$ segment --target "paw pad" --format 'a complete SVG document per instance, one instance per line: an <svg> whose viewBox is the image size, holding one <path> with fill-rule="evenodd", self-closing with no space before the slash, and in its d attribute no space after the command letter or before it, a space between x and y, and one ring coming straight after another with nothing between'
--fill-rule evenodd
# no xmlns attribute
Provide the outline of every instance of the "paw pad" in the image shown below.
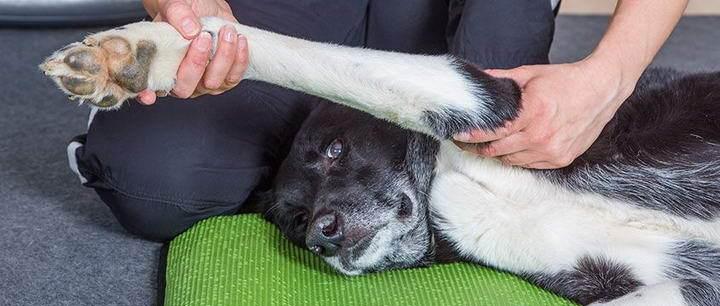
<svg viewBox="0 0 720 306"><path fill-rule="evenodd" d="M121 32L115 31L110 35L99 34L87 38L81 43L71 44L56 52L43 63L40 67L46 74L51 77L62 90L69 94L71 99L89 103L101 108L117 108L126 100L137 95L141 91L147 88L150 66L157 52L155 44L147 40L141 40L134 43L123 37Z"/></svg>
<svg viewBox="0 0 720 306"><path fill-rule="evenodd" d="M62 84L67 90L76 95L88 95L92 94L95 90L95 83L89 80L85 80L74 77L62 76L60 79Z"/></svg>
<svg viewBox="0 0 720 306"><path fill-rule="evenodd" d="M101 69L101 67L97 60L96 56L89 50L78 50L68 54L64 59L64 63L68 65L72 69L76 71L80 71L88 73L93 75L98 73Z"/></svg>

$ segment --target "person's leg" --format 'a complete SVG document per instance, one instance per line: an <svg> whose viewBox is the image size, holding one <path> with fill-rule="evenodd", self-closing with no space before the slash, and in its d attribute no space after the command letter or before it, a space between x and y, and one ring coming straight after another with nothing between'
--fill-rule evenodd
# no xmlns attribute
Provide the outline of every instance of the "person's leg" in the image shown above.
<svg viewBox="0 0 720 306"><path fill-rule="evenodd" d="M368 48L418 54L442 54L447 53L447 46L445 38L445 29L447 22L447 1L433 0L371 0L368 11L367 32L366 44Z"/></svg>
<svg viewBox="0 0 720 306"><path fill-rule="evenodd" d="M284 150L313 104L315 98L262 83L245 81L235 89L220 96L208 96L189 101L167 98L150 107L130 102L118 111L96 113L86 137L78 137L68 148L71 167L76 169L85 185L94 188L124 227L130 232L152 240L168 240L202 219L216 215L235 213L256 187L266 181L283 157ZM310 39L352 45L363 45L366 4L361 1L316 0L312 1L280 0L257 1L251 0L231 1L231 5L240 22L278 32Z"/></svg>
<svg viewBox="0 0 720 306"><path fill-rule="evenodd" d="M486 68L511 68L531 64L545 64L549 61L548 56L554 32L554 22L555 12L553 6L559 1L545 0L449 0L449 20L447 30L447 39L450 53Z"/></svg>

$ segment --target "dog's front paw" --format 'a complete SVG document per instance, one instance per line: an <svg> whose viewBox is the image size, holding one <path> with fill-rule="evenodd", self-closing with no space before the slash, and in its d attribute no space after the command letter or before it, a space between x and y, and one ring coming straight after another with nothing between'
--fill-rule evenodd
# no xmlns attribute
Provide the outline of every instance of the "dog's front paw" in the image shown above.
<svg viewBox="0 0 720 306"><path fill-rule="evenodd" d="M124 101L135 96L141 91L147 88L150 64L157 52L156 44L145 40L138 41L136 46L131 45L129 41L120 36L107 36L98 41L90 37L81 43L74 43L56 52L41 65L41 69L56 82L59 88L68 94L72 100L78 100L89 103L100 108L116 108Z"/></svg>
<svg viewBox="0 0 720 306"><path fill-rule="evenodd" d="M89 36L82 42L73 43L57 51L43 62L40 67L48 76L52 78L61 90L68 94L71 100L78 100L82 103L88 103L102 109L116 109L126 100L136 97L138 93L148 88L159 92L171 90L174 82L174 73L182 53L174 52L163 52L159 48L179 49L167 40L179 41L181 49L185 44L176 34L169 37L165 36L160 26L149 23L139 23ZM177 59L163 62L163 68L152 64L158 60L160 53L166 57L170 56ZM142 35L149 32L155 35Z"/></svg>

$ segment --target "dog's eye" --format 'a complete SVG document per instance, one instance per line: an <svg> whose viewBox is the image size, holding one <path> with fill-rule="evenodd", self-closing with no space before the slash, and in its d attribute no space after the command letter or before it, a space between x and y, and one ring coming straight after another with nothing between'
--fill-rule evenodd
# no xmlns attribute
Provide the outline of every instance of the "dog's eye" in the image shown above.
<svg viewBox="0 0 720 306"><path fill-rule="evenodd" d="M336 139L328 145L328 146L325 153L327 158L333 159L337 159L342 154L343 150L343 144L341 140L340 139Z"/></svg>

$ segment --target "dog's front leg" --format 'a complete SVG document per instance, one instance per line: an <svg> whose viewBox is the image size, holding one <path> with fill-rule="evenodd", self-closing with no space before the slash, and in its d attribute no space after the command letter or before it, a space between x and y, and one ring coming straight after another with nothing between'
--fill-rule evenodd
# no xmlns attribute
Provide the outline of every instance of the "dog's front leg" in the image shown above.
<svg viewBox="0 0 720 306"><path fill-rule="evenodd" d="M474 66L451 56L428 56L396 53L311 42L240 26L239 31L248 34L250 49L250 67L246 78L259 80L308 93L367 112L377 117L388 120L406 128L432 135L440 139L449 139L455 134L475 129L492 130L503 125L506 121L515 118L519 110L520 90L512 80L492 78Z"/></svg>
<svg viewBox="0 0 720 306"><path fill-rule="evenodd" d="M377 117L391 121L403 127L428 134L440 139L449 139L452 135L474 129L492 130L515 118L519 110L520 90L511 80L493 78L474 66L451 56L434 56L414 55L347 47L303 40L235 24L237 31L248 38L250 56L248 69L245 78L263 81L311 94L367 112ZM55 53L40 67L71 97L89 102L101 108L114 108L146 88L163 93L172 90L176 71L189 43L167 24L142 22L89 36L83 44L75 43ZM216 37L221 27L230 22L217 18L204 18L203 29Z"/></svg>

